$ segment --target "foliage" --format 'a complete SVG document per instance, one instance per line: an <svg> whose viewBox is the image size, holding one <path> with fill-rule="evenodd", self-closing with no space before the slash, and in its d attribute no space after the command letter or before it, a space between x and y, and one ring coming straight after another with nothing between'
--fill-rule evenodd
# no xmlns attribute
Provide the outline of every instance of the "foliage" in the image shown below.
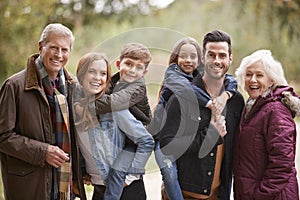
<svg viewBox="0 0 300 200"><path fill-rule="evenodd" d="M271 50L276 58L283 64L287 78L292 82L296 81L300 73L299 57L297 54L297 50L300 38L300 0L266 0L262 1L258 0L246 1L240 0L236 0L238 9L237 16L242 24L247 21L246 29L241 29L240 33L245 35L248 45L246 44L246 48L252 51L254 50L251 44L255 44L256 48L267 48ZM240 49L241 51L245 51L245 49ZM250 20L254 18L254 22Z"/></svg>
<svg viewBox="0 0 300 200"><path fill-rule="evenodd" d="M31 0L25 0L21 3L16 0L7 0L0 2L0 26L1 30L0 33L0 65L2 66L0 69L0 80L2 80L1 76L6 77L11 74L23 68L28 55L37 50L37 41L42 28L48 21L47 17L52 10L48 8L53 8L53 1Z"/></svg>
<svg viewBox="0 0 300 200"><path fill-rule="evenodd" d="M77 28L78 28L84 25L89 24L100 19L106 20L110 18L112 15L117 16L120 23L123 19L130 20L139 15L149 15L152 11L156 9L149 1L145 0L130 1L126 0L61 0L57 5L57 11L53 18L60 19L67 21L72 24Z"/></svg>
<svg viewBox="0 0 300 200"><path fill-rule="evenodd" d="M78 58L76 59L71 59L71 66L75 66L79 56L88 51L92 50L100 43L111 38L133 29L147 27L159 27L177 31L184 35L188 35L194 37L201 43L202 37L207 31L215 29L221 29L229 33L232 37L234 60L232 67L230 69L230 73L234 73L242 58L247 55L258 49L270 49L275 57L282 62L288 81L295 87L300 89L296 81L300 74L299 57L297 53L300 38L295 36L293 41L288 40L289 37L286 29L281 29L278 17L268 17L267 14L261 11L259 15L255 11L257 1L248 1L247 5L243 0L242 4L239 0L216 1L194 0L187 1L177 0L166 9L157 10L148 15L143 15L132 19L125 18L120 22L118 15L113 15L107 20L96 20L91 23L79 29L75 32L77 40L75 50L72 55ZM156 38L162 43L166 43L169 39L162 35ZM272 26L267 18L273 18ZM168 56L167 53L163 59L167 62ZM116 47L115 52L119 51Z"/></svg>
<svg viewBox="0 0 300 200"><path fill-rule="evenodd" d="M1 0L0 5L0 80L0 85L5 78L25 67L25 63L28 56L37 51L37 42L44 26L50 22L59 22L63 23L72 29L76 37L74 49L69 60L70 69L74 74L77 62L82 55L94 49L101 44L110 39L131 30L147 27L158 27L178 31L179 35L188 35L197 39L200 44L204 34L208 31L215 29L221 29L229 33L232 37L234 61L229 71L233 73L242 58L258 49L270 49L276 58L282 62L287 78L291 84L298 88L297 92L300 94L299 78L300 74L299 56L298 52L300 40L300 5L299 0L253 0L249 1L239 0L221 0L217 1L201 0L177 0L165 9L158 9L145 0L136 0L137 3L123 8L121 13L117 10L105 11L105 6L109 7L116 2L125 4L126 0L47 0ZM155 71L152 76L150 68L146 76L150 95L153 102L157 100L156 91L163 75L163 71L170 52L153 52L153 63L158 66L151 68ZM166 44L172 41L164 35L156 36L157 43ZM94 9L97 2L103 4L102 13ZM112 44L112 51L119 52L118 45ZM143 9L142 5L148 6L147 10Z"/></svg>
<svg viewBox="0 0 300 200"><path fill-rule="evenodd" d="M228 32L232 36L234 59L233 66L230 70L231 74L239 64L241 58L260 48L268 48L283 63L288 79L295 82L300 73L299 58L297 54L300 37L300 27L299 0L285 0L267 0L263 1L257 0L248 1L238 0L221 0L217 1L201 0L191 0L187 1L177 0L164 9L159 9L146 0L52 0L48 1L34 0L8 0L0 2L0 24L1 28L0 37L0 65L0 81L24 67L28 55L37 51L37 40L42 29L49 22L60 22L65 24L73 30L76 37L75 48L71 55L69 64L75 67L80 56L94 48L100 43L119 34L133 29L145 27L158 27L170 29L196 38L201 44L202 36L208 31L214 29L221 29ZM157 38L162 44L169 39L162 36Z"/></svg>
<svg viewBox="0 0 300 200"><path fill-rule="evenodd" d="M0 26L1 30L0 35L0 63L2 67L0 69L0 83L10 75L24 68L28 55L37 52L37 42L41 32L45 25L51 22L59 22L68 26L71 30L75 31L85 25L92 24L90 23L96 24L100 27L112 18L113 20L117 18L116 24L126 19L134 18L141 13L145 15L156 9L147 0L131 1L105 0L51 0L47 1L39 0L6 0L0 2ZM99 4L103 4L103 8L100 13ZM127 2L134 2L132 3L125 3Z"/></svg>
<svg viewBox="0 0 300 200"><path fill-rule="evenodd" d="M270 30L270 40L272 41L277 39L281 39L282 33L287 33L286 41L292 42L295 40L299 39L300 35L300 17L299 19L300 11L300 0L267 0L263 1L257 0L247 1L239 0L241 14L246 14L249 10L255 13L255 21L257 26L261 21L266 21L267 23L265 24L267 29ZM274 31L274 26L278 26L279 33ZM264 18L265 20L260 20Z"/></svg>

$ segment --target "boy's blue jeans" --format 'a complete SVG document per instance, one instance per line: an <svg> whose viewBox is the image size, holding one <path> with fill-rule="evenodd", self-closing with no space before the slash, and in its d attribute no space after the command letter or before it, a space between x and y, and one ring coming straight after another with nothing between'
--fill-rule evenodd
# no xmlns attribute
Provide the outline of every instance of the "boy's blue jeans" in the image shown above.
<svg viewBox="0 0 300 200"><path fill-rule="evenodd" d="M127 174L134 174L141 175L145 173L145 166L153 150L154 146L154 141L152 137L140 121L136 120L136 118L127 110L123 110L114 113L114 119L118 126L119 130L125 134L134 144L126 144L122 151L119 153L112 166L110 170L109 175L106 182L106 190L104 196L104 200L119 200L122 194L123 188L124 188L125 180Z"/></svg>
<svg viewBox="0 0 300 200"><path fill-rule="evenodd" d="M178 180L177 169L176 162L173 156L167 156L162 153L160 147L159 141L156 141L155 146L155 158L161 172L162 178L164 185L165 191L167 195L170 200L183 200L183 196L181 190Z"/></svg>
<svg viewBox="0 0 300 200"><path fill-rule="evenodd" d="M124 147L124 148L120 153L115 161L113 166L110 171L107 182L107 186L104 195L104 200L119 200L121 197L123 190L125 182L126 175L127 175L131 166L132 162L134 158L135 152L136 147L133 145L128 145Z"/></svg>

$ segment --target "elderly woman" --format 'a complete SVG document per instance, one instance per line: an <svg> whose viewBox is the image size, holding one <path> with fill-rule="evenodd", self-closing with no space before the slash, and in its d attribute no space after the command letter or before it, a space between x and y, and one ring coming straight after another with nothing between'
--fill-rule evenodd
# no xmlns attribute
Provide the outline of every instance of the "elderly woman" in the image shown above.
<svg viewBox="0 0 300 200"><path fill-rule="evenodd" d="M296 175L295 163L296 141L296 126L293 119L295 115L299 115L300 103L300 99L287 84L281 64L273 58L270 50L259 50L248 56L242 60L240 67L236 71L237 80L241 87L248 93L249 97L242 115L239 129L235 137L234 170L234 199L251 199L294 200L299 199L298 185Z"/></svg>

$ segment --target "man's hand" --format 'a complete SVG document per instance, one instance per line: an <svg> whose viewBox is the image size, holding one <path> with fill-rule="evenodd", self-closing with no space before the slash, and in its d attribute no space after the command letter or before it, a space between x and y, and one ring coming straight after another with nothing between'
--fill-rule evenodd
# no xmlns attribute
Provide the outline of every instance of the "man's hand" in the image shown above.
<svg viewBox="0 0 300 200"><path fill-rule="evenodd" d="M62 164L69 160L69 156L62 150L58 147L57 146L49 145L47 149L46 158L46 162L50 164L52 166L56 168L60 167Z"/></svg>
<svg viewBox="0 0 300 200"><path fill-rule="evenodd" d="M218 130L219 134L223 137L227 134L226 128L226 124L225 117L221 115L212 115L211 120L211 124Z"/></svg>

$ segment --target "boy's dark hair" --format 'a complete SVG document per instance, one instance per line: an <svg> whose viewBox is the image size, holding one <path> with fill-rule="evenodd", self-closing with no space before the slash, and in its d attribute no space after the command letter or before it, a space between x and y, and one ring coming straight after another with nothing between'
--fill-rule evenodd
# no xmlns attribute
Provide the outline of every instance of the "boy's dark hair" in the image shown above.
<svg viewBox="0 0 300 200"><path fill-rule="evenodd" d="M147 68L152 58L151 59L151 54L149 49L144 45L139 43L128 43L124 45L121 51L120 57L120 61L121 61L125 58L130 58L136 60L140 60L144 63L146 68Z"/></svg>
<svg viewBox="0 0 300 200"><path fill-rule="evenodd" d="M203 54L205 53L206 49L206 44L210 42L226 42L228 43L229 51L229 56L231 53L231 39L228 33L225 32L220 30L215 30L208 33L204 36L203 43Z"/></svg>

